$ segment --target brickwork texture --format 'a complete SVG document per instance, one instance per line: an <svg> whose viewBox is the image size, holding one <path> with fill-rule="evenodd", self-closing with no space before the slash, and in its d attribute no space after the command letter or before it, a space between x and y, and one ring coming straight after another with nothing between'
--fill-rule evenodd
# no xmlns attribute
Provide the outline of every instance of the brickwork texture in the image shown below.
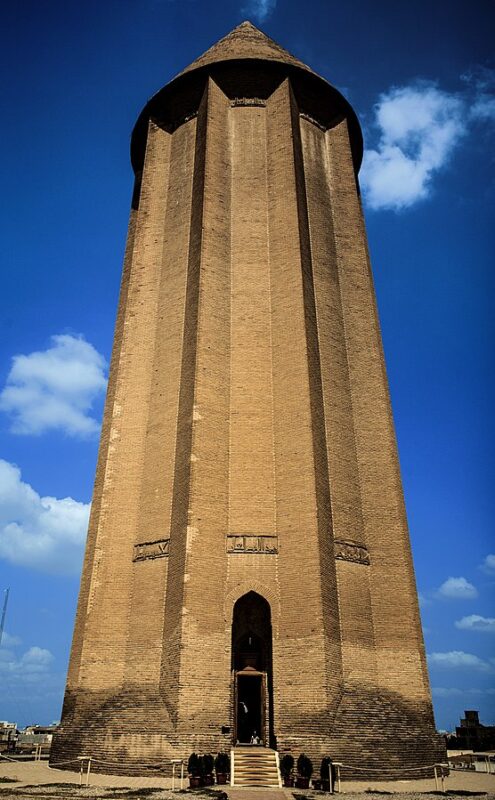
<svg viewBox="0 0 495 800"><path fill-rule="evenodd" d="M61 727L53 742L52 762L89 754L102 762L101 769L141 774L156 771L193 751L214 752L231 748L234 722L232 623L236 600L253 591L269 602L272 634L267 727L279 752L308 753L316 761L324 755L386 777L407 776L442 757L435 731L391 411L357 178L362 143L353 110L331 86L248 23L241 24L150 101L137 123L132 144L136 178L90 524Z"/></svg>

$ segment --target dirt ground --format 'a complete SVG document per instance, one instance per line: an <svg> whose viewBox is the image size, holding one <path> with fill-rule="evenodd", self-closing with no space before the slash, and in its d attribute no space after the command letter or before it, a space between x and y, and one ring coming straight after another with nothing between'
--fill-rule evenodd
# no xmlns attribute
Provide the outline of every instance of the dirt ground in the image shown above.
<svg viewBox="0 0 495 800"><path fill-rule="evenodd" d="M311 790L283 789L279 790L261 789L247 789L235 787L219 787L181 792L176 781L176 791L171 790L170 778L116 776L91 773L89 786L79 786L80 773L50 769L47 762L10 762L0 758L0 800L63 800L81 798L92 800L172 800L187 795L196 800L310 800L327 797L324 793ZM401 794L400 800L439 800L439 794L435 792L435 784L433 779L410 781L343 781L341 789L347 800L382 800L385 794ZM444 782L448 798L480 796L481 800L495 800L495 775L455 770Z"/></svg>

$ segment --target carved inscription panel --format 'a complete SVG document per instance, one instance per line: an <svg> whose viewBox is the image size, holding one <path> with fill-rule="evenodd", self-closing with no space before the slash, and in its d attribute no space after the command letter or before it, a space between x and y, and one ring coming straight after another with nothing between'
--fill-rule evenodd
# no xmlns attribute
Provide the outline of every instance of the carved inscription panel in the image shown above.
<svg viewBox="0 0 495 800"><path fill-rule="evenodd" d="M257 534L232 534L227 536L227 553L238 553L278 554L277 537L273 535Z"/></svg>
<svg viewBox="0 0 495 800"><path fill-rule="evenodd" d="M170 539L163 539L150 542L141 543L134 545L133 560L134 562L164 557L169 555L169 549Z"/></svg>
<svg viewBox="0 0 495 800"><path fill-rule="evenodd" d="M370 559L368 551L365 546L355 542L339 540L335 540L334 544L335 550L335 559L343 560L366 565L370 565Z"/></svg>
<svg viewBox="0 0 495 800"><path fill-rule="evenodd" d="M235 98L230 103L231 107L236 107L243 106L241 107L249 106L253 106L266 107L266 101L260 98Z"/></svg>

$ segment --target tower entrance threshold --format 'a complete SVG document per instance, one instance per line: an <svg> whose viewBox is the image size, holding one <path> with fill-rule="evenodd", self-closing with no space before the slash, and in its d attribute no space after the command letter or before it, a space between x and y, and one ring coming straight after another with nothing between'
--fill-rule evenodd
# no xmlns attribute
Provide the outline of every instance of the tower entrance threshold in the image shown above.
<svg viewBox="0 0 495 800"><path fill-rule="evenodd" d="M265 740L266 719L267 679L266 672L261 672L251 667L247 667L234 673L235 689L235 706L234 743L238 745L250 745L257 746L268 744Z"/></svg>

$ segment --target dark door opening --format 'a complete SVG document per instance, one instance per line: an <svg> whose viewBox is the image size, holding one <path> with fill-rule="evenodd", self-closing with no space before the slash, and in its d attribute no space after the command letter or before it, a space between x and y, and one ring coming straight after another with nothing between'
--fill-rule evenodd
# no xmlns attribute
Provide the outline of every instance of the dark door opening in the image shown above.
<svg viewBox="0 0 495 800"><path fill-rule="evenodd" d="M249 675L237 674L237 742L241 744L250 744L256 737L263 739L264 719L263 707L264 703L262 679L262 675L257 674Z"/></svg>
<svg viewBox="0 0 495 800"><path fill-rule="evenodd" d="M276 748L276 743L274 735L272 669L272 634L270 606L264 598L255 592L249 592L238 600L234 607L232 630L232 666L234 697L234 743L249 744L253 737L259 737L260 743Z"/></svg>

